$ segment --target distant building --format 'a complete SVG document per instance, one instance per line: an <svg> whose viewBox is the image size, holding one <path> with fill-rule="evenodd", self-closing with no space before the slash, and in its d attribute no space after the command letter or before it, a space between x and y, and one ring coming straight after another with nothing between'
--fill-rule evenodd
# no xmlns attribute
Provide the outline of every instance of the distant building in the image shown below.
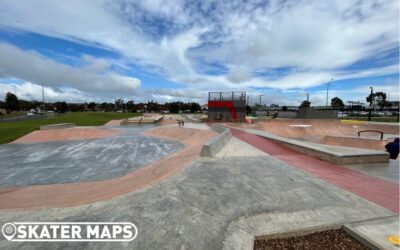
<svg viewBox="0 0 400 250"><path fill-rule="evenodd" d="M208 114L209 120L214 121L244 121L246 114L246 92L209 92L208 101Z"/></svg>

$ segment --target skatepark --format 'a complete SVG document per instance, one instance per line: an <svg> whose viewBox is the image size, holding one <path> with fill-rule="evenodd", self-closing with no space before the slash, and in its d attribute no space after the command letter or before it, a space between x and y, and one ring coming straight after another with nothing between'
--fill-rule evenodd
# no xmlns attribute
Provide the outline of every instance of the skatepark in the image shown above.
<svg viewBox="0 0 400 250"><path fill-rule="evenodd" d="M127 247L137 249L253 249L254 240L272 235L293 234L343 228L365 245L396 248L386 240L387 234L397 234L399 206L399 175L398 160L389 160L384 150L358 148L357 162L350 164L338 164L298 149L305 145L286 145L280 142L282 137L302 143L319 143L325 135L363 140L355 136L359 130L378 129L385 132L386 138L397 136L398 126L361 124L343 124L339 121L293 120L274 120L251 124L225 123L221 124L205 123L192 123L193 119L171 114L155 125L124 125L122 120L111 121L103 126L54 128L35 131L11 143L0 146L0 157L3 162L0 171L0 218L1 222L14 221L97 221L100 215L103 221L131 220L138 228L138 237L133 241L128 243L57 243L57 247L87 247L104 249ZM361 160L370 153L386 156L373 164ZM32 248L26 243L10 244L3 240L0 246L10 248ZM56 243L35 243L34 248L54 248ZM376 140L376 134L371 134L367 139ZM177 124L177 120L187 121L181 126Z"/></svg>

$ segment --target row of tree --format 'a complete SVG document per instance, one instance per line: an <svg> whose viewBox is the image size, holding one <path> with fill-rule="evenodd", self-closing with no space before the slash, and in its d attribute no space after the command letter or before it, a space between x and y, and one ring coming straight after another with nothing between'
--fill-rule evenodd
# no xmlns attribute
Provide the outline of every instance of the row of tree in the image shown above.
<svg viewBox="0 0 400 250"><path fill-rule="evenodd" d="M167 111L173 113L177 113L181 111L185 111L194 113L201 110L201 106L195 102L190 102L186 103L182 102L173 102L162 104L152 101L145 103L136 103L132 100L126 102L122 99L118 99L113 103L104 102L102 103L91 102L79 103L68 103L64 102L46 103L35 101L19 100L17 96L9 92L6 95L5 102L0 101L0 109L4 109L8 112L14 111L18 111L42 110L44 105L44 109L63 113L69 111L103 111L110 112L115 111L138 112L160 112Z"/></svg>
<svg viewBox="0 0 400 250"><path fill-rule="evenodd" d="M370 105L371 106L376 106L382 108L384 108L391 107L392 103L388 102L386 93L382 92L377 92L375 93L371 93L367 98L366 96L366 100ZM344 108L345 106L344 102L339 97L335 97L331 99L331 107L336 108ZM307 100L303 101L299 107L310 107L311 104L312 103Z"/></svg>

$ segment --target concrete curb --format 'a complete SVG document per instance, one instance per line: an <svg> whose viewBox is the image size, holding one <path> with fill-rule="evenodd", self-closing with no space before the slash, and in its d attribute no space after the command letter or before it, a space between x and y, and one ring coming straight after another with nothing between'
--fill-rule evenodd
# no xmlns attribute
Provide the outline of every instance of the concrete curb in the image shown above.
<svg viewBox="0 0 400 250"><path fill-rule="evenodd" d="M373 250L386 249L398 249L398 247L389 243L390 242L386 240L386 236L391 233L387 233L391 231L394 236L398 231L398 215L388 217L380 218L353 223L343 225L343 230L349 234L361 243L368 248ZM396 225L391 227L390 225L393 221Z"/></svg>
<svg viewBox="0 0 400 250"><path fill-rule="evenodd" d="M75 127L75 123L59 123L61 124L56 124L44 125L40 126L40 130L58 129L69 128Z"/></svg>
<svg viewBox="0 0 400 250"><path fill-rule="evenodd" d="M217 125L213 125L212 124L211 129L218 133L219 133L219 135L211 139L204 144L201 151L200 156L205 157L214 157L226 144L232 137L232 135L230 131L230 129Z"/></svg>

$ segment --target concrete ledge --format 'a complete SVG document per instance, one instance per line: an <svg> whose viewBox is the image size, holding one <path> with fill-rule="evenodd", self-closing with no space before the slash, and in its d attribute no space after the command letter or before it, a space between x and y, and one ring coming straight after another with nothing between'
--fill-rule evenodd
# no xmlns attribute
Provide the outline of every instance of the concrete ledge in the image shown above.
<svg viewBox="0 0 400 250"><path fill-rule="evenodd" d="M46 130L55 129L59 129L75 127L75 124L73 123L59 123L61 124L56 124L44 125L40 126L40 130Z"/></svg>
<svg viewBox="0 0 400 250"><path fill-rule="evenodd" d="M229 129L218 125L212 125L211 128L213 130L220 134L219 135L211 139L202 146L202 150L201 151L200 156L205 157L214 157L226 144L231 138L232 137L231 133Z"/></svg>
<svg viewBox="0 0 400 250"><path fill-rule="evenodd" d="M301 141L291 139L279 136L263 131L248 129L244 129L246 131L271 140L276 142L297 152L315 157L322 160L341 165L349 164L372 163L376 163L389 162L389 155L387 152L380 150L375 150L347 147L327 145Z"/></svg>

